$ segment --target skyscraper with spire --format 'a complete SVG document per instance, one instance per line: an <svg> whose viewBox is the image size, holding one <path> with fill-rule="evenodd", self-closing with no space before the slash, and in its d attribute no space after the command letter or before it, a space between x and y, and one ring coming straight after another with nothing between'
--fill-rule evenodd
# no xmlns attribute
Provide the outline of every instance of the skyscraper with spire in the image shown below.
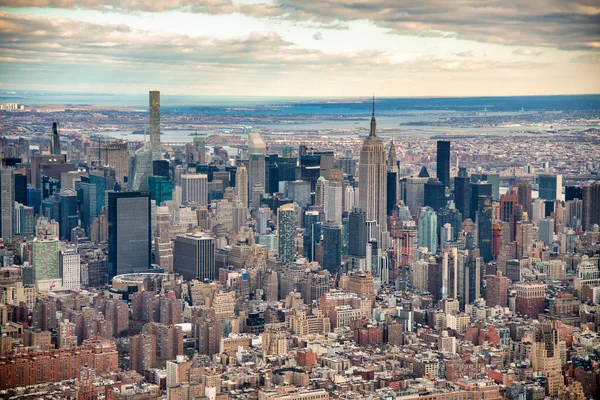
<svg viewBox="0 0 600 400"><path fill-rule="evenodd" d="M386 210L387 196L387 178L386 155L382 139L376 135L376 122L374 110L374 98L373 96L372 115L370 129L370 134L364 142L360 152L359 167L359 205L366 213L366 217L367 221L376 221L379 227L379 233L387 232L387 214Z"/></svg>
<svg viewBox="0 0 600 400"><path fill-rule="evenodd" d="M149 112L150 134L150 142L146 144L131 155L128 182L129 189L134 190L147 190L148 186L148 177L153 175L153 160L161 160L160 127L160 91L149 91Z"/></svg>

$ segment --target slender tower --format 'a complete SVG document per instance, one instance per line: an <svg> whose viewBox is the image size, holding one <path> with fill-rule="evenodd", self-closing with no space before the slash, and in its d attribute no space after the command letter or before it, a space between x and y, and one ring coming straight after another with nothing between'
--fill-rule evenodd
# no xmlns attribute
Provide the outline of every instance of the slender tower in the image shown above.
<svg viewBox="0 0 600 400"><path fill-rule="evenodd" d="M364 142L360 152L359 169L359 205L366 213L366 217L367 221L376 221L379 226L379 232L387 232L387 226L386 204L387 198L386 194L387 190L386 154L383 142L376 134L376 121L374 111L374 98L373 96L372 115L369 136Z"/></svg>
<svg viewBox="0 0 600 400"><path fill-rule="evenodd" d="M59 122L54 122L52 128L51 150L51 154L58 155L62 154L61 153L60 134L60 127Z"/></svg>
<svg viewBox="0 0 600 400"><path fill-rule="evenodd" d="M161 160L160 128L160 91L149 91L149 101L150 109L149 107L150 129L150 144L152 151L153 155L152 160Z"/></svg>

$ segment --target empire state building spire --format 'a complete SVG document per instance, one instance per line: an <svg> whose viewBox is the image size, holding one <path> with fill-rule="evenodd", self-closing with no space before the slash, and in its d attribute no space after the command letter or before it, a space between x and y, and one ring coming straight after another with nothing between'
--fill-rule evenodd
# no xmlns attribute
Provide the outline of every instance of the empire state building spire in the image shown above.
<svg viewBox="0 0 600 400"><path fill-rule="evenodd" d="M373 94L372 109L372 115L370 128L370 132L369 137L377 137L376 132L376 128L375 109L375 103L374 96Z"/></svg>

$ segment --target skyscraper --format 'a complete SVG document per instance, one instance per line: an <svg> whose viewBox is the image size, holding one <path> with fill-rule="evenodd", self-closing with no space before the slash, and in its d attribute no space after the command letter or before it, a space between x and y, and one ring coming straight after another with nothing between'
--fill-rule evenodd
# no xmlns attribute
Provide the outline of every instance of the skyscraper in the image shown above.
<svg viewBox="0 0 600 400"><path fill-rule="evenodd" d="M131 155L129 168L128 185L131 190L146 190L148 186L148 177L153 174L153 161L161 159L160 130L160 91L149 91L149 112L150 134L150 142L146 144Z"/></svg>
<svg viewBox="0 0 600 400"><path fill-rule="evenodd" d="M77 251L77 247L69 247L60 251L60 275L62 278L62 284L63 288L74 290L79 290L81 285L80 278L81 273L80 270L80 255Z"/></svg>
<svg viewBox="0 0 600 400"><path fill-rule="evenodd" d="M60 155L61 153L60 132L60 127L59 122L54 122L52 126L51 151L50 149L51 154Z"/></svg>
<svg viewBox="0 0 600 400"><path fill-rule="evenodd" d="M426 247L430 253L435 254L437 251L437 215L435 211L429 207L423 207L419 215L418 224L418 245L421 247Z"/></svg>
<svg viewBox="0 0 600 400"><path fill-rule="evenodd" d="M53 281L55 282L60 279L59 268L59 241L55 238L35 238L32 245L33 251L33 258L34 278L38 287L38 291L41 286L48 288L48 285L44 285L39 281ZM56 283L50 283L49 286L57 286Z"/></svg>
<svg viewBox="0 0 600 400"><path fill-rule="evenodd" d="M366 249L368 239L367 234L366 214L361 208L354 208L349 215L349 240L348 253L352 269L359 268L364 265L367 256Z"/></svg>
<svg viewBox="0 0 600 400"><path fill-rule="evenodd" d="M538 177L539 195L539 199L550 200L560 199L562 195L562 175L546 174L540 174Z"/></svg>
<svg viewBox="0 0 600 400"><path fill-rule="evenodd" d="M286 264L293 262L295 259L295 249L294 236L297 224L296 210L293 204L289 203L279 207L277 215L277 222L278 238L279 242L278 247L279 258Z"/></svg>
<svg viewBox="0 0 600 400"><path fill-rule="evenodd" d="M342 246L342 225L333 221L329 221L323 225L323 268L333 274L337 273L341 265L342 257L341 258Z"/></svg>
<svg viewBox="0 0 600 400"><path fill-rule="evenodd" d="M60 217L59 226L59 236L61 240L70 240L71 236L71 230L78 226L78 222L79 218L78 214L77 193L71 189L61 189L59 193L59 213Z"/></svg>
<svg viewBox="0 0 600 400"><path fill-rule="evenodd" d="M595 224L600 224L600 182L593 182L583 187L582 192L582 221L583 229L588 230L592 230Z"/></svg>
<svg viewBox="0 0 600 400"><path fill-rule="evenodd" d="M441 141L441 140L437 142L437 178L444 186L448 187L450 184L450 141Z"/></svg>
<svg viewBox="0 0 600 400"><path fill-rule="evenodd" d="M488 197L484 199L483 207L477 211L477 225L478 243L483 261L487 263L493 259L492 252L492 225L493 211L491 197Z"/></svg>
<svg viewBox="0 0 600 400"><path fill-rule="evenodd" d="M127 273L137 273L147 271L151 265L151 206L149 194L145 192L116 192L110 191L108 195L108 228L109 274L111 278L117 275Z"/></svg>
<svg viewBox="0 0 600 400"><path fill-rule="evenodd" d="M486 276L485 298L487 307L493 307L497 305L503 307L507 307L508 295L508 290L510 282L508 278L504 276L502 276L502 272L498 271L495 275L490 275Z"/></svg>
<svg viewBox="0 0 600 400"><path fill-rule="evenodd" d="M0 168L0 237L8 241L13 235L13 222L15 198L14 185L14 172L13 168Z"/></svg>
<svg viewBox="0 0 600 400"><path fill-rule="evenodd" d="M523 181L518 183L517 188L518 204L523 207L523 211L528 213L528 215L531 215L532 197L532 188L531 184L527 181Z"/></svg>
<svg viewBox="0 0 600 400"><path fill-rule="evenodd" d="M438 212L445 207L446 203L445 188L444 184L440 180L433 178L429 178L428 182L424 186L424 206L431 207L434 211Z"/></svg>
<svg viewBox="0 0 600 400"><path fill-rule="evenodd" d="M470 204L469 217L474 223L476 220L476 212L480 209L482 204L486 197L492 197L492 185L485 181L478 181L476 182L471 182L470 187Z"/></svg>
<svg viewBox="0 0 600 400"><path fill-rule="evenodd" d="M196 233L179 235L175 238L174 243L173 271L183 276L186 280L197 279L201 281L208 280L214 280L217 276L217 271L215 271L215 245L213 236L197 232Z"/></svg>
<svg viewBox="0 0 600 400"><path fill-rule="evenodd" d="M304 229L303 238L304 256L308 258L310 262L315 261L315 244L320 241L321 233L321 229L322 223L319 222L319 212L314 210L307 210L304 215Z"/></svg>
<svg viewBox="0 0 600 400"><path fill-rule="evenodd" d="M204 174L185 174L181 176L182 198L182 204L193 204L202 206L206 206L208 203L208 176Z"/></svg>
<svg viewBox="0 0 600 400"><path fill-rule="evenodd" d="M241 165L237 168L236 177L236 192L238 199L242 204L246 208L248 208L248 198L249 194L248 189L248 172L246 166Z"/></svg>
<svg viewBox="0 0 600 400"><path fill-rule="evenodd" d="M257 132L252 132L248 134L248 149L249 165L248 172L249 180L248 178L249 193L252 193L255 187L259 185L262 189L261 194L265 193L266 184L265 177L265 167L266 145L260 134ZM252 208L258 208L260 204L252 204Z"/></svg>
<svg viewBox="0 0 600 400"><path fill-rule="evenodd" d="M386 154L384 148L383 141L376 135L376 121L374 111L374 98L373 103L370 131L368 138L364 141L363 146L360 152L359 171L359 205L366 213L366 219L369 221L377 221L380 234L387 231L387 198L386 200L387 187Z"/></svg>

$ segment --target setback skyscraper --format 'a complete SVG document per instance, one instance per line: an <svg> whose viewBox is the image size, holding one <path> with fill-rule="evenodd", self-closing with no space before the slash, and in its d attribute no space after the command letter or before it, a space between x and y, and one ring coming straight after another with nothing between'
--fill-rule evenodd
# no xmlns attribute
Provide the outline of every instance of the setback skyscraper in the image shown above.
<svg viewBox="0 0 600 400"><path fill-rule="evenodd" d="M386 197L387 189L387 181L386 154L384 148L383 141L376 135L376 121L374 111L374 98L369 136L364 142L360 152L359 171L359 205L366 213L366 217L368 221L376 221L379 226L379 233L387 232L387 201Z"/></svg>

